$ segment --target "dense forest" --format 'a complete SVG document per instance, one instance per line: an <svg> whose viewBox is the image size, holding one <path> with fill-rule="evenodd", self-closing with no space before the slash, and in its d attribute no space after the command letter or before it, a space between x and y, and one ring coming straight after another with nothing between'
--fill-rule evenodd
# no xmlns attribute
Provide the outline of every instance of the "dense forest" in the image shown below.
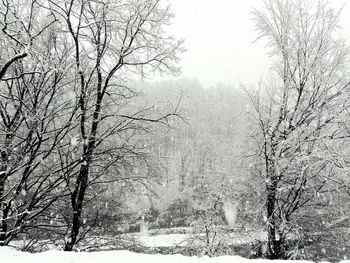
<svg viewBox="0 0 350 263"><path fill-rule="evenodd" d="M264 42L271 61L271 69L254 85L241 84L238 88L218 81L216 86L204 87L198 80L181 77L180 58L186 50L186 42L175 38L166 30L174 17L169 4L160 0L30 0L2 0L0 7L0 246L13 246L25 251L37 252L57 247L65 251L124 249L146 253L155 253L216 256L237 254L249 258L332 260L345 259L350 246L348 240L349 225L350 177L349 141L350 131L350 95L349 46L339 25L340 10L334 9L327 1L305 1L267 0L264 8L251 10L258 40ZM179 246L148 246L142 243L142 236L150 237L159 235L184 235ZM153 80L159 75L180 77L172 80Z"/></svg>

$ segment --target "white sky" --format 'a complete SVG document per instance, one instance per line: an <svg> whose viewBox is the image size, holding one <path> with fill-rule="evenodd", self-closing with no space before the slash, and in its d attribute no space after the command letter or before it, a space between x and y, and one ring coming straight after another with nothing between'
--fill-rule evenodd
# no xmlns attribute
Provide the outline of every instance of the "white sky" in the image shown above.
<svg viewBox="0 0 350 263"><path fill-rule="evenodd" d="M172 8L175 14L175 18L171 29L178 38L184 38L187 51L182 56L181 64L182 68L182 76L190 78L196 78L205 86L212 86L219 82L227 84L231 84L237 87L241 81L246 84L256 84L262 75L268 71L270 60L266 54L267 50L261 41L253 42L258 35L254 30L254 25L251 19L251 13L252 8L262 6L263 0L171 0ZM350 33L350 12L349 3L344 9L342 15L342 26L347 33ZM347 2L344 0L330 0L332 5L339 6Z"/></svg>

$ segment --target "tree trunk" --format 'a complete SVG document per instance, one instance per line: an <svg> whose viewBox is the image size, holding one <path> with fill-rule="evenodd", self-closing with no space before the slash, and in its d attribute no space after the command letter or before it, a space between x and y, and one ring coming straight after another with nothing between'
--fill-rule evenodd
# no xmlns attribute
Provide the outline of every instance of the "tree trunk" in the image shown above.
<svg viewBox="0 0 350 263"><path fill-rule="evenodd" d="M71 201L73 212L73 218L69 237L66 241L64 251L72 251L75 244L76 244L80 229L82 222L81 218L82 214L83 205L85 194L88 183L89 168L90 162L90 158L88 158L82 162L81 166L77 180L75 189L71 196Z"/></svg>
<svg viewBox="0 0 350 263"><path fill-rule="evenodd" d="M266 255L268 259L277 259L281 258L281 248L280 239L276 237L276 229L278 226L275 215L276 196L277 188L277 180L272 175L266 185L267 193L267 201L266 205L267 213L267 248Z"/></svg>
<svg viewBox="0 0 350 263"><path fill-rule="evenodd" d="M0 246L7 245L6 241L7 239L8 233L7 235L8 230L7 221L8 212L7 205L5 199L5 188L7 176L8 160L8 156L9 156L8 152L11 140L11 136L7 135L5 140L4 147L4 148L1 152L0 178Z"/></svg>
<svg viewBox="0 0 350 263"><path fill-rule="evenodd" d="M6 176L6 166L5 169L3 164L0 169L0 246L1 246L5 245L5 241L7 236L7 226L5 209L6 207L6 203L4 199L5 184Z"/></svg>

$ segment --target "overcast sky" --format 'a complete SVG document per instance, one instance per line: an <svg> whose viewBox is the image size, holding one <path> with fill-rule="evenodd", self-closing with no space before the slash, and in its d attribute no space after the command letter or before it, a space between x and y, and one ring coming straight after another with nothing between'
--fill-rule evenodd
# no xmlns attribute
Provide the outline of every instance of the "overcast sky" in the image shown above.
<svg viewBox="0 0 350 263"><path fill-rule="evenodd" d="M184 38L187 52L182 55L181 65L182 67L182 76L190 78L196 78L205 86L212 86L219 82L230 84L237 86L241 82L248 84L255 84L268 69L270 60L266 54L267 50L261 41L254 42L257 36L250 14L252 8L262 6L262 0L171 0L172 8L175 14L175 18L171 29L178 38ZM345 7L342 14L342 26L346 34L350 35L350 2ZM347 1L341 0L330 0L331 4L336 6L340 6Z"/></svg>

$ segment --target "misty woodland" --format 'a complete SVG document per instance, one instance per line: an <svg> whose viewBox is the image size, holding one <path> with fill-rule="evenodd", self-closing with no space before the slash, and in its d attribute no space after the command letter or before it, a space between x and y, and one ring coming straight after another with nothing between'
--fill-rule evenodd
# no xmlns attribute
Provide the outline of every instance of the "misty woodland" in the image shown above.
<svg viewBox="0 0 350 263"><path fill-rule="evenodd" d="M0 11L0 262L7 262L5 252L9 250L23 260L44 251L59 249L60 255L77 255L84 252L111 251L136 252L145 257L153 253L160 263L167 261L162 254L181 254L193 262L202 257L213 262L227 256L239 256L243 258L292 259L339 261L350 257L350 46L342 35L347 28L340 28L339 20L343 13L331 5L333 1L287 0L266 0L261 8L251 9L251 18L255 25L256 43L263 43L270 60L270 69L254 85L243 83L238 87L222 84L205 89L198 80L181 77L181 57L186 51L186 39L175 39L169 28L175 15L168 0L1 0ZM72 254L62 251L81 251Z"/></svg>

